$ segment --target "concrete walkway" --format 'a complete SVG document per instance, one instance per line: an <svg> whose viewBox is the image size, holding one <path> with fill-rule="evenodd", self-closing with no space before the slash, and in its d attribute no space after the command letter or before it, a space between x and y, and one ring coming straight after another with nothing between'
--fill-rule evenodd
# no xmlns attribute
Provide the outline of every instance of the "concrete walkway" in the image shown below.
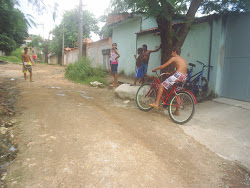
<svg viewBox="0 0 250 188"><path fill-rule="evenodd" d="M220 156L228 159L237 161L244 166L250 169L250 103L228 99L223 98L219 98L212 101L207 101L200 103L196 105L196 110L195 115L192 120L188 123L180 127L184 130L186 134L190 135L202 144L206 145L208 148L216 153Z"/></svg>
<svg viewBox="0 0 250 188"><path fill-rule="evenodd" d="M212 151L216 153L222 157L230 160L237 161L244 166L250 169L250 102L239 101L226 98L217 98L212 101L207 101L200 103L196 104L196 111L194 116L191 121L184 125L179 126L184 130L184 132L191 136L199 142L207 147ZM124 84L115 89L115 95L123 99L128 99L135 100L136 93L139 87L140 86L131 86L128 84Z"/></svg>

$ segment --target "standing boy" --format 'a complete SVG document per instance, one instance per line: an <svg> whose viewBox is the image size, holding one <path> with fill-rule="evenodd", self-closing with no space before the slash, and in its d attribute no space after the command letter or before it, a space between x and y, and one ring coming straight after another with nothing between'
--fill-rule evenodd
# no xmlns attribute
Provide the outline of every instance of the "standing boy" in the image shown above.
<svg viewBox="0 0 250 188"><path fill-rule="evenodd" d="M167 66L173 63L174 63L175 67L176 67L176 71L173 72L172 76L168 77L160 86L158 91L157 96L155 103L149 105L152 107L157 108L158 108L159 104L159 102L163 93L165 87L167 90L170 89L174 84L175 83L179 81L184 82L185 82L186 78L187 67L187 63L185 59L179 56L181 52L181 49L178 47L174 47L171 54L172 58L171 58L164 64L152 70L152 72L156 72L158 70L163 69ZM180 109L176 108L175 115L179 115L179 110Z"/></svg>
<svg viewBox="0 0 250 188"><path fill-rule="evenodd" d="M34 82L32 80L32 72L31 61L33 65L34 65L33 61L32 61L28 52L28 48L26 46L24 49L24 53L22 55L23 71L24 75L24 79L26 80L26 76L27 70L29 71L30 75L30 82Z"/></svg>
<svg viewBox="0 0 250 188"><path fill-rule="evenodd" d="M147 72L148 66L150 55L152 52L156 52L160 50L161 46L154 50L149 50L147 49L147 45L145 44L142 46L143 50L143 72L144 76L148 77L147 76Z"/></svg>
<svg viewBox="0 0 250 188"><path fill-rule="evenodd" d="M134 56L136 60L136 68L134 80L134 84L131 86L136 86L137 79L143 78L143 67L142 63L143 59L143 50L142 48L138 48L138 51L137 52L139 56L138 57L137 59L135 54Z"/></svg>

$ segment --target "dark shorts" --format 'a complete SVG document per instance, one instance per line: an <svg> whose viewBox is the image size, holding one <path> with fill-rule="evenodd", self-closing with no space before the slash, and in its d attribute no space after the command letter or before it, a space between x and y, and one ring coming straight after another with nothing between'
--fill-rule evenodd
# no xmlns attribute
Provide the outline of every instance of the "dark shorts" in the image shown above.
<svg viewBox="0 0 250 188"><path fill-rule="evenodd" d="M143 67L143 73L144 75L147 74L148 64L149 63L142 63Z"/></svg>
<svg viewBox="0 0 250 188"><path fill-rule="evenodd" d="M113 74L117 74L117 72L118 64L111 64L111 69Z"/></svg>
<svg viewBox="0 0 250 188"><path fill-rule="evenodd" d="M143 65L141 65L140 68L136 67L135 76L135 77L140 78L142 78L144 74L143 73Z"/></svg>
<svg viewBox="0 0 250 188"><path fill-rule="evenodd" d="M27 73L27 69L30 73L32 72L32 68L31 65L26 65L25 68L26 66L26 70L23 65L23 73Z"/></svg>

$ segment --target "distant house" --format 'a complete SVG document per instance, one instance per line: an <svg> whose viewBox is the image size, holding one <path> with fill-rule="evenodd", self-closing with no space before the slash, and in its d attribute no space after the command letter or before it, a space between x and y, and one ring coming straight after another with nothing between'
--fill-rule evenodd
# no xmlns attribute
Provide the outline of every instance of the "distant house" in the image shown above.
<svg viewBox="0 0 250 188"><path fill-rule="evenodd" d="M29 37L25 39L23 45L22 43L22 47L27 47L28 45L28 43L32 42L32 39Z"/></svg>
<svg viewBox="0 0 250 188"><path fill-rule="evenodd" d="M209 81L209 85L212 91L219 96L227 97L235 99L250 101L250 36L250 13L241 13L240 15L234 16L233 15L223 16L214 15L206 17L200 18L193 25L182 47L182 51L181 56L185 58L187 62L196 64L195 71L196 72L200 71L201 67L196 61L198 60L214 67L210 72L206 70L205 75ZM160 36L158 35L157 24L153 18L144 17L143 14L132 14L126 13L122 14L109 14L107 23L109 28L112 28L113 32L111 41L117 43L119 52L121 56L119 59L119 72L123 72L127 75L133 75L135 68L135 61L133 55L136 54L136 49L140 47L144 44L148 44L148 49L155 49L157 45L160 45ZM149 64L148 74L152 74L151 70L161 64L161 52L151 53Z"/></svg>
<svg viewBox="0 0 250 188"><path fill-rule="evenodd" d="M87 38L85 39L83 39L83 44L82 42L83 48L83 56L87 56L90 60L91 58L92 66L95 67L101 66L103 67L107 69L107 70L110 69L109 56L109 54L111 46L112 43L111 38L108 37L95 42ZM72 63L76 62L78 59L78 51L79 53L78 47L74 47L76 48L65 48L64 51L64 58L63 65L65 66Z"/></svg>

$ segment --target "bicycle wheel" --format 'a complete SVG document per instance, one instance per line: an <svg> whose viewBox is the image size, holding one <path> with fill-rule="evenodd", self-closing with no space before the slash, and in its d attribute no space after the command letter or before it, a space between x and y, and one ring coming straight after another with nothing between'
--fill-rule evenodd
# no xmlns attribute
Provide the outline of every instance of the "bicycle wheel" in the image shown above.
<svg viewBox="0 0 250 188"><path fill-rule="evenodd" d="M150 104L154 102L155 102L156 96L157 98L157 93L154 87L152 87L152 89L150 84L145 84L141 86L138 90L136 96L136 101L137 105L140 109L144 111L148 111L152 109L153 108L148 105Z"/></svg>
<svg viewBox="0 0 250 188"><path fill-rule="evenodd" d="M208 82L206 78L204 77L202 77L201 80L200 84L197 79L194 83L194 95L196 98L197 102L200 102L205 99L205 98L208 94Z"/></svg>
<svg viewBox="0 0 250 188"><path fill-rule="evenodd" d="M184 124L188 122L193 116L195 111L195 103L193 98L188 92L184 91L179 91L181 92L177 92L177 95L174 95L169 104L170 104L168 110L170 117L172 121L178 124Z"/></svg>

